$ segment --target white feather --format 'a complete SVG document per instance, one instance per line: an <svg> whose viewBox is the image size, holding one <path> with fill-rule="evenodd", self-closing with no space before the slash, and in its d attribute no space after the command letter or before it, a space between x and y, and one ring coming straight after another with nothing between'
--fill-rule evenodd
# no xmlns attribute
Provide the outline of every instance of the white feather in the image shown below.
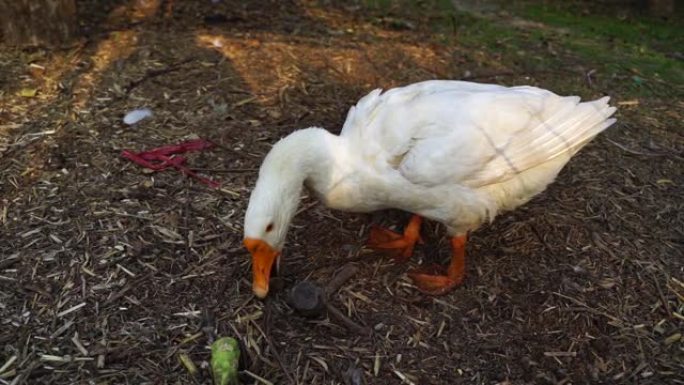
<svg viewBox="0 0 684 385"><path fill-rule="evenodd" d="M142 109L137 109L129 112L124 116L123 120L125 124L129 125L133 125L144 119L154 116L151 110L146 108Z"/></svg>

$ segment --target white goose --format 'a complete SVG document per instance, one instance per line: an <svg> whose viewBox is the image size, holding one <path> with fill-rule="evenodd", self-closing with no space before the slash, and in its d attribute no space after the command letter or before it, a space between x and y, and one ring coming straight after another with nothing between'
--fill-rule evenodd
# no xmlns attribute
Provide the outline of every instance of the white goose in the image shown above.
<svg viewBox="0 0 684 385"><path fill-rule="evenodd" d="M610 117L616 109L608 105L608 97L582 104L577 96L562 97L546 90L527 86L513 87L457 81L434 80L392 89L384 93L379 89L372 91L351 108L339 137L319 127L295 131L275 144L264 160L245 215L244 244L253 257L253 293L262 298L268 294L270 270L281 253L289 226L299 204L302 187L306 185L330 208L355 212L366 212L390 208L401 209L415 214L402 234L379 228L372 228L368 245L403 259L410 257L417 241L422 217L443 223L452 239L452 260L447 268L413 271L410 275L419 289L430 294L443 294L462 282L465 270L465 245L467 233L504 211L520 206L545 189L574 154L598 134L616 121Z"/></svg>

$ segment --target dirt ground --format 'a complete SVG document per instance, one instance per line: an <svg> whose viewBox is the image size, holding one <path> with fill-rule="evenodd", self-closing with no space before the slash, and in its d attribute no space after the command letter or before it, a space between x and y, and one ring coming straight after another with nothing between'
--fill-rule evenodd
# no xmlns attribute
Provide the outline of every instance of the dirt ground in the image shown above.
<svg viewBox="0 0 684 385"><path fill-rule="evenodd" d="M216 335L239 337L243 345L242 379L244 384L483 384L684 383L684 129L684 88L681 22L630 9L599 7L597 2L524 2L514 8L499 8L495 2L401 1L80 1L83 40L58 50L1 48L0 52L0 384L210 384L208 343ZM335 213L307 197L289 235L276 288L265 302L252 296L249 257L241 245L242 216L261 160L273 142L295 129L316 125L338 133L349 106L370 90L436 78L462 79L511 85L528 84L589 98L611 95L619 122L578 153L548 190L523 207L474 232L469 239L467 276L464 285L445 297L427 297L414 290L405 270L425 262L444 262L449 255L441 226L429 223L423 232L427 241L408 265L397 265L362 248L371 223L401 227L409 214L391 211L367 215ZM332 298L332 304L373 333L363 335L330 318L302 319L286 303L286 290L305 279L327 282L348 262L360 269ZM120 156L122 150L141 151L198 137L215 141L217 148L188 155L187 166L221 183L219 191L173 170L150 173ZM131 127L122 123L124 113L143 106L152 109L154 116ZM199 368L194 376L180 361L184 354Z"/></svg>

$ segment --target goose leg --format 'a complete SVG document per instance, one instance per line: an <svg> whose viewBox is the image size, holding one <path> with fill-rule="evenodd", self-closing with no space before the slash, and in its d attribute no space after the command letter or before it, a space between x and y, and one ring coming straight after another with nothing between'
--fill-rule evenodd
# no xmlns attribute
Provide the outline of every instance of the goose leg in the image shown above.
<svg viewBox="0 0 684 385"><path fill-rule="evenodd" d="M431 295L443 295L462 283L465 273L465 253L466 235L451 238L452 258L450 263L446 270L441 266L434 266L430 268L417 270L413 271L408 274L421 292Z"/></svg>
<svg viewBox="0 0 684 385"><path fill-rule="evenodd" d="M405 228L403 234L398 233L378 226L373 226L370 231L370 236L366 246L375 250L380 251L391 256L398 262L405 262L411 257L416 242L422 243L420 236L420 227L423 219L417 215L413 215L411 219Z"/></svg>

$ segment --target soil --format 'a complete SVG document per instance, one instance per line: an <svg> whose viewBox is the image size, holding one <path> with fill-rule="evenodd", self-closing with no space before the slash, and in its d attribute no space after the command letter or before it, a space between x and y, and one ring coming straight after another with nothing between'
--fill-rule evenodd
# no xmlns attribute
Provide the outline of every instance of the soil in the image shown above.
<svg viewBox="0 0 684 385"><path fill-rule="evenodd" d="M242 342L242 383L355 384L452 384L684 383L684 200L684 101L681 82L646 75L637 68L613 69L563 43L580 35L498 11L465 14L439 2L379 2L279 1L79 1L83 38L66 48L0 49L0 384L210 384L209 343L218 336L234 336ZM264 302L252 296L249 255L241 245L243 215L260 163L272 143L296 129L319 125L337 134L349 107L369 91L433 78L470 80L511 85L529 84L585 98L612 97L618 122L576 155L549 189L524 206L471 233L467 247L468 263L465 284L443 297L430 297L417 292L405 272L421 263L448 261L448 243L441 226L429 222L422 231L426 241L408 264L396 264L363 248L371 223L401 228L410 215L396 210L365 215L335 212L306 196L289 234L276 287ZM287 290L305 279L325 284L350 262L359 272L328 298L330 303L372 334L361 334L330 317L300 317L287 303ZM198 138L212 140L217 148L185 154L188 167L222 184L216 189L172 169L150 172L120 156L122 150L141 151ZM469 34L485 23L508 26L519 35L498 36L492 45ZM129 127L122 116L137 108L150 108L155 115ZM193 376L178 357L185 353L199 369ZM549 31L544 39L531 38L541 29Z"/></svg>

